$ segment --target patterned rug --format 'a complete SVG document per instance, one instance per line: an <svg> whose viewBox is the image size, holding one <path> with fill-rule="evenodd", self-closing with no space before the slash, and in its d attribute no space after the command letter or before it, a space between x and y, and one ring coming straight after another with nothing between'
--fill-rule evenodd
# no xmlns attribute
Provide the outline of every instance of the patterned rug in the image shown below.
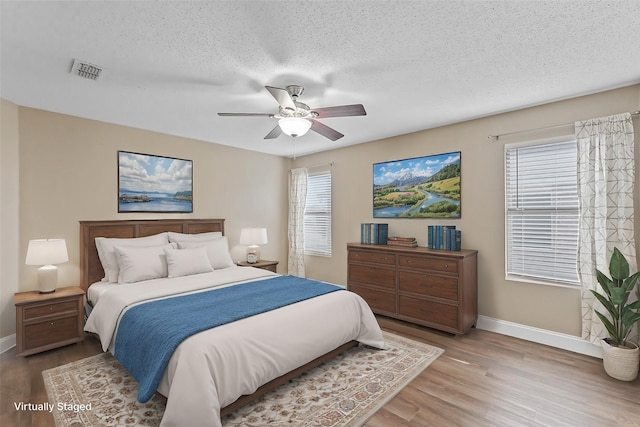
<svg viewBox="0 0 640 427"><path fill-rule="evenodd" d="M393 334L385 332L385 340L389 348L383 351L364 346L355 347L292 380L246 406L222 418L223 427L248 426L320 426L343 427L360 426L379 409L442 354L444 350ZM142 426L159 426L165 406L162 399L156 396L144 405L136 401L138 384L109 353L105 353L42 372L49 401L54 406L53 414L57 427Z"/></svg>

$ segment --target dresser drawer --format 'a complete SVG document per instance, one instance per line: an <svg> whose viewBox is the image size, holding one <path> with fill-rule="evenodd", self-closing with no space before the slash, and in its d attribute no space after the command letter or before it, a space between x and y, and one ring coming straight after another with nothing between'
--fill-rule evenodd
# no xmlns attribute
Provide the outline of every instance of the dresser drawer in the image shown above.
<svg viewBox="0 0 640 427"><path fill-rule="evenodd" d="M53 303L50 302L45 304L26 307L23 311L25 320L35 319L43 316L59 314L59 313L70 312L77 313L78 307L77 299L63 300Z"/></svg>
<svg viewBox="0 0 640 427"><path fill-rule="evenodd" d="M348 284L357 283L374 285L384 287L395 291L395 269L353 264L349 266L348 273Z"/></svg>
<svg viewBox="0 0 640 427"><path fill-rule="evenodd" d="M374 311L391 313L395 314L395 295L391 292L386 292L358 286L348 286L349 290L361 296Z"/></svg>
<svg viewBox="0 0 640 427"><path fill-rule="evenodd" d="M413 293L456 301L458 300L458 278L456 277L433 275L434 274L403 271L399 271L399 290Z"/></svg>
<svg viewBox="0 0 640 427"><path fill-rule="evenodd" d="M25 326L24 341L24 350L29 350L69 340L78 339L78 315L71 315L73 316L30 324Z"/></svg>
<svg viewBox="0 0 640 427"><path fill-rule="evenodd" d="M348 254L348 261L354 261L365 262L369 263L391 265L395 265L395 255L391 253L379 252L360 251L356 250L351 250Z"/></svg>
<svg viewBox="0 0 640 427"><path fill-rule="evenodd" d="M423 300L411 297L400 295L398 301L398 311L399 315L424 324L424 323L444 326L453 329L458 329L458 307L453 305Z"/></svg>
<svg viewBox="0 0 640 427"><path fill-rule="evenodd" d="M458 263L456 260L433 257L421 256L423 257L400 255L399 258L399 266L404 267L415 268L434 271L444 272L458 275Z"/></svg>

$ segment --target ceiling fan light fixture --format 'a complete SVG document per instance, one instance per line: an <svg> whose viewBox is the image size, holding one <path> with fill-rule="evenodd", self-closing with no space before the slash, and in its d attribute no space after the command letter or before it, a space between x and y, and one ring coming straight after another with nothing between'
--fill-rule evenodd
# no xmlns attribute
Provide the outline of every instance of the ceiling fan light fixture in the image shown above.
<svg viewBox="0 0 640 427"><path fill-rule="evenodd" d="M295 117L291 117L287 118L281 118L278 123L282 131L288 136L297 137L305 135L311 127L312 123L308 120L303 118Z"/></svg>

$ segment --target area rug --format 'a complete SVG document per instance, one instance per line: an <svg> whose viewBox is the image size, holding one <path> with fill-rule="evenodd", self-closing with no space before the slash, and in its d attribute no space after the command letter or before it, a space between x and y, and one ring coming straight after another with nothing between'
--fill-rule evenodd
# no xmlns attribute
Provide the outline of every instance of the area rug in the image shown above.
<svg viewBox="0 0 640 427"><path fill-rule="evenodd" d="M292 380L222 419L223 427L250 426L316 426L349 427L361 425L443 353L441 349L393 334L384 332L387 349L382 351L365 346L355 347ZM165 406L163 399L156 396L143 405L136 401L138 384L108 352L48 370L42 372L49 401L57 427L146 426L159 426Z"/></svg>

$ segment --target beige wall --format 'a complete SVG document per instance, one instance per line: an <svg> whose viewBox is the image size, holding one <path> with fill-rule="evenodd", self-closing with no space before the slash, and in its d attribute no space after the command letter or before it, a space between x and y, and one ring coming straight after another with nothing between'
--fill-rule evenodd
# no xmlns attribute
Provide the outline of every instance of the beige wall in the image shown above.
<svg viewBox="0 0 640 427"><path fill-rule="evenodd" d="M229 147L38 110L12 106L6 102L19 118L19 127L14 126L15 118L7 117L9 128L13 128L7 146L18 148L17 137L19 133L19 169L11 172L16 191L19 177L19 220L13 218L5 224L3 216L3 229L19 231L18 248L6 258L4 233L2 239L2 337L15 333L15 324L9 321L16 316L12 299L14 291L37 289L37 267L23 265L29 239L62 237L66 239L70 261L59 266L59 286L77 285L79 277L79 221L109 219L200 218L223 218L234 256L238 259L244 254L238 245L240 228L246 226L266 226L270 243L262 247L262 258L282 260L277 271L286 273L287 172L290 166L290 159ZM117 213L117 150L124 150L193 160L194 210L193 214ZM4 287L5 276L13 279L10 287ZM3 188L2 199L3 215L6 198ZM3 166L5 141L3 116ZM16 152L11 158L18 159Z"/></svg>
<svg viewBox="0 0 640 427"><path fill-rule="evenodd" d="M0 162L1 193L0 202L0 293L0 339L16 332L13 292L36 289L36 267L23 265L28 239L45 237L65 237L71 262L60 265L60 283L72 285L78 281L78 220L170 218L168 214L117 214L117 151L122 150L177 157L194 160L194 214L173 216L198 218L215 217L227 218L226 229L232 246L237 245L240 227L260 225L268 226L269 244L262 248L262 258L280 260L279 272L286 273L287 170L292 166L313 166L333 162L333 254L331 258L307 257L307 276L346 285L346 243L359 240L359 223L373 221L371 209L372 163L453 151L462 151L462 218L455 221L388 219L391 234L417 237L420 245L426 245L426 225L454 222L463 232L463 246L479 250L479 309L481 315L568 334L580 335L579 294L573 289L505 281L504 274L503 146L507 142L562 133L565 129L527 133L495 141L487 140L488 135L552 126L584 119L640 109L640 85L554 103L299 158L292 162L288 159L218 145L21 107L2 100ZM636 231L640 234L640 215L636 215ZM636 144L636 158L640 155Z"/></svg>
<svg viewBox="0 0 640 427"><path fill-rule="evenodd" d="M17 106L4 100L0 100L0 338L15 333L15 312L13 304L13 294L18 291L19 285L18 269L19 249L19 235L18 231L19 213L19 186L18 182L19 170L19 123Z"/></svg>
<svg viewBox="0 0 640 427"><path fill-rule="evenodd" d="M567 334L580 335L580 303L578 290L574 289L509 281L505 281L504 262L504 192L503 151L505 143L572 132L566 127L509 136L496 141L487 139L487 135L492 135L553 126L585 119L640 109L640 85L544 105L332 151L301 157L294 161L294 168L335 162L331 168L333 181L333 256L329 258L308 256L306 271L309 276L346 285L347 256L346 243L359 241L359 224L365 222L388 222L390 235L415 236L421 246L426 246L426 225L452 223L462 230L463 247L478 250L479 313L485 316ZM442 153L451 151L462 151L462 217L458 220L398 219L373 219L372 214L372 163ZM636 215L636 229L640 229L640 215ZM640 155L640 149L636 149L636 156Z"/></svg>

